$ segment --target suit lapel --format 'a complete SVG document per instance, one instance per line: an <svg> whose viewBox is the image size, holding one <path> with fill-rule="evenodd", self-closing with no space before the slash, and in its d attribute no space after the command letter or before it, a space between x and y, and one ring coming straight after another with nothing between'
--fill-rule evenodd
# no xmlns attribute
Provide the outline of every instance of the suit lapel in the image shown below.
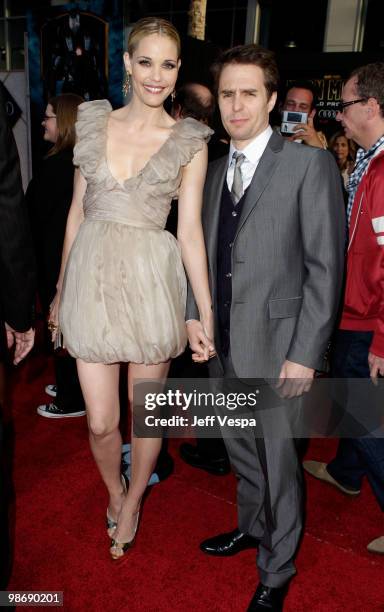
<svg viewBox="0 0 384 612"><path fill-rule="evenodd" d="M218 163L215 169L212 173L207 182L205 197L205 203L204 220L206 243L207 253L211 275L212 282L212 286L216 287L217 255L218 231L221 201L222 192L226 175L228 161L228 157L224 156Z"/></svg>
<svg viewBox="0 0 384 612"><path fill-rule="evenodd" d="M247 190L243 207L235 239L249 215L256 206L265 189L271 181L272 177L275 172L279 162L279 157L277 154L282 148L284 144L283 139L280 135L274 132L271 137L263 154L259 162L251 182Z"/></svg>

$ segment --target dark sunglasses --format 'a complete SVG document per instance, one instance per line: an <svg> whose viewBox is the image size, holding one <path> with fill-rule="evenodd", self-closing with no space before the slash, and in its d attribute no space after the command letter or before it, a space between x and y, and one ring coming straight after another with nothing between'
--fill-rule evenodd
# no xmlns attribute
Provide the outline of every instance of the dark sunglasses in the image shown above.
<svg viewBox="0 0 384 612"><path fill-rule="evenodd" d="M350 106L358 103L367 101L367 99L365 98L359 98L361 99L356 99L351 101L345 102L342 101L338 102L336 109L338 112L343 113L344 109Z"/></svg>

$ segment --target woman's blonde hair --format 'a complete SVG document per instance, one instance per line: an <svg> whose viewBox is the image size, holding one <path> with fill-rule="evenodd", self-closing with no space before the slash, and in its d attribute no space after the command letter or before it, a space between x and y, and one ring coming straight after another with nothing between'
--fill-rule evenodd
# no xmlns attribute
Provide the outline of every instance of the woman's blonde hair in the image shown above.
<svg viewBox="0 0 384 612"><path fill-rule="evenodd" d="M74 147L76 138L75 131L75 124L77 117L78 105L84 102L83 98L75 94L70 93L66 93L53 97L48 100L48 104L50 104L56 116L56 120L58 133L58 137L56 142L47 155L50 156L56 154L65 149Z"/></svg>
<svg viewBox="0 0 384 612"><path fill-rule="evenodd" d="M140 41L147 36L154 34L157 34L161 36L165 36L172 40L176 44L178 58L180 58L181 52L181 44L179 35L172 23L164 19L156 17L145 17L136 22L131 31L128 40L128 53L132 56Z"/></svg>

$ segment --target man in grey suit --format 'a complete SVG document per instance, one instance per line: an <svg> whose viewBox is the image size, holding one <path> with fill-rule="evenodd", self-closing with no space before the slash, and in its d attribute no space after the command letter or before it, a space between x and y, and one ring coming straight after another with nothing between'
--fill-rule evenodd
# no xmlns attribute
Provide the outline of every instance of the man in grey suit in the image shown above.
<svg viewBox="0 0 384 612"><path fill-rule="evenodd" d="M316 369L320 368L325 350L335 322L342 282L345 220L340 178L334 160L328 152L319 148L300 146L273 132L269 124L269 114L274 107L278 85L278 72L272 53L256 45L245 45L226 51L215 67L220 112L224 126L231 137L230 154L210 164L204 194L203 225L206 241L215 319L215 343L217 358L210 360L210 374L216 377L244 379L276 378L281 396L296 397L309 390ZM203 551L211 555L228 556L250 547L259 547L257 561L260 581L248 610L281 610L289 581L295 572L293 558L297 549L302 527L301 473L293 439L260 437L252 428L240 439L225 439L233 469L238 477L238 528L205 541L200 545ZM212 343L205 336L193 298L189 295L187 313L190 344L197 362L203 359Z"/></svg>

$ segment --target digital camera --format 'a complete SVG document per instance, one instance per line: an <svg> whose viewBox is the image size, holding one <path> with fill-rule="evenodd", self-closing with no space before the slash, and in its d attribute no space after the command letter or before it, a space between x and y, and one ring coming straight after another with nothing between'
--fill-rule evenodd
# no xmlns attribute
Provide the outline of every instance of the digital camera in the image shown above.
<svg viewBox="0 0 384 612"><path fill-rule="evenodd" d="M282 111L281 135L286 135L299 134L300 130L295 132L294 128L297 124L302 123L307 124L308 115L307 113L295 111Z"/></svg>

